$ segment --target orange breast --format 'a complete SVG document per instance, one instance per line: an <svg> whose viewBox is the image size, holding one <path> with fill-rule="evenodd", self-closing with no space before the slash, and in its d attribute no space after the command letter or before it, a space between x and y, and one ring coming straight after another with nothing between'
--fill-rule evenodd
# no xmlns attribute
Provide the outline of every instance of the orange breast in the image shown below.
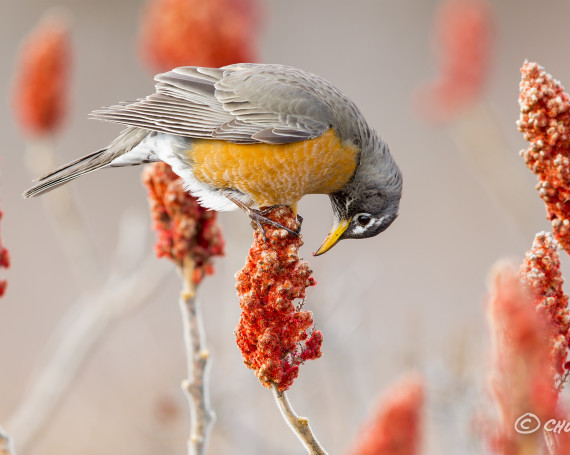
<svg viewBox="0 0 570 455"><path fill-rule="evenodd" d="M318 138L294 143L276 145L266 144L236 144L218 140L195 140L188 154L196 179L218 188L236 189L251 196L258 206L268 206L282 204L293 205L306 194L329 194L342 188L353 176L360 152L357 147L343 143L332 128Z"/></svg>

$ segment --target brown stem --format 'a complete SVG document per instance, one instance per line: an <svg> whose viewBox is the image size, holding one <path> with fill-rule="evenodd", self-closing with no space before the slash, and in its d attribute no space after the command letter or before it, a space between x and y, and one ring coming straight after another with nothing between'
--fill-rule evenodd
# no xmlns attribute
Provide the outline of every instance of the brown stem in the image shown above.
<svg viewBox="0 0 570 455"><path fill-rule="evenodd" d="M191 417L191 426L190 437L188 441L188 455L201 455L206 454L210 433L215 422L215 415L210 406L208 382L208 370L210 354L206 346L204 329L198 302L196 298L196 285L192 279L194 264L190 258L186 258L180 270L183 283L183 289L180 296L180 305L182 316L187 357L188 378L182 381L182 387L188 399Z"/></svg>
<svg viewBox="0 0 570 455"><path fill-rule="evenodd" d="M297 416L292 407L285 393L279 391L276 385L273 385L273 392L275 399L282 414L286 421L305 447L310 455L327 455L327 453L315 437L311 429L307 418Z"/></svg>

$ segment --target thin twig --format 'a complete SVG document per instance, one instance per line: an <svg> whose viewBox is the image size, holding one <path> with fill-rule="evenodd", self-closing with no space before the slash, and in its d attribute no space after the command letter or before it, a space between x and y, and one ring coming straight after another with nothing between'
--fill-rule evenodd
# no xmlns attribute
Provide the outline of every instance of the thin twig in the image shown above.
<svg viewBox="0 0 570 455"><path fill-rule="evenodd" d="M80 286L84 287L92 282L93 277L101 272L101 266L97 258L95 246L87 236L84 222L72 195L70 187L64 185L56 190L41 197L48 218L53 225L55 235L71 267L71 273ZM26 163L29 170L34 176L42 175L54 169L57 161L55 145L53 138L49 137L42 140L29 141L26 153Z"/></svg>
<svg viewBox="0 0 570 455"><path fill-rule="evenodd" d="M14 448L13 443L9 435L4 431L2 427L0 427L0 455L16 455L15 449Z"/></svg>
<svg viewBox="0 0 570 455"><path fill-rule="evenodd" d="M208 381L209 363L210 354L206 346L205 337L205 332L198 302L196 298L196 286L192 279L194 264L190 258L185 258L184 263L180 270L183 283L183 289L180 296L180 305L182 316L187 359L188 378L182 381L182 387L188 399L191 417L191 429L188 444L188 455L206 455L211 430L215 422L215 415L210 405Z"/></svg>
<svg viewBox="0 0 570 455"><path fill-rule="evenodd" d="M107 277L106 283L95 291L84 293L68 310L53 333L48 345L48 361L34 378L30 388L9 420L7 425L18 441L19 449L25 452L46 426L56 407L61 401L89 354L111 325L127 312L136 309L155 290L167 275L169 268L157 261L152 253L145 259L141 258L141 245L145 241L141 237L146 230L136 228L147 224L133 218L133 214L128 212L123 218L116 249L117 253ZM88 237L78 208L68 187L64 186L42 198L47 214L54 227L62 248L69 262L73 264L72 271L77 282L84 287L95 282L94 278L100 274L101 268L96 258L95 247ZM27 165L33 175L41 175L55 167L56 156L53 138L31 142L26 150Z"/></svg>
<svg viewBox="0 0 570 455"><path fill-rule="evenodd" d="M566 370L563 375L561 375L556 379L555 384L555 389L557 392L561 392L568 380L570 376L570 371Z"/></svg>
<svg viewBox="0 0 570 455"><path fill-rule="evenodd" d="M111 324L127 312L139 306L159 285L167 275L169 268L155 259L154 254L150 254L144 263L127 276L111 276L108 281L96 295L86 295L79 299L68 311L53 334L53 339L58 342L46 365L35 378L34 382L17 409L6 425L18 441L19 449L24 453L48 422L54 411L90 352Z"/></svg>
<svg viewBox="0 0 570 455"><path fill-rule="evenodd" d="M326 455L327 453L315 437L309 425L308 419L305 417L300 417L296 415L285 393L279 391L277 386L273 384L273 393L276 401L283 416L293 431L300 440L310 455Z"/></svg>
<svg viewBox="0 0 570 455"><path fill-rule="evenodd" d="M555 436L552 432L547 431L543 429L543 433L546 444L547 449L549 455L556 455L558 454L557 445L558 447L557 442Z"/></svg>
<svg viewBox="0 0 570 455"><path fill-rule="evenodd" d="M515 169L520 160L517 154L512 153L512 148L506 141L502 131L498 126L496 115L487 103L481 102L475 105L454 123L451 131L458 148L467 162L469 168L479 180L481 185L487 190L488 196L495 200L504 211L514 221L519 232L526 226L532 226L535 220L535 213L529 209L526 196L532 197L534 192L533 185L529 185L523 173L517 172L511 172L507 180L504 175L504 169Z"/></svg>

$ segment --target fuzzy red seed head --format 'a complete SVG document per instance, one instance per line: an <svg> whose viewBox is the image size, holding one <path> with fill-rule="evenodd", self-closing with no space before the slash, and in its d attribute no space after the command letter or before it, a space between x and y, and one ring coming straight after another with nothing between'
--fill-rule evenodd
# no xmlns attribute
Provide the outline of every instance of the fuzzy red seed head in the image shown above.
<svg viewBox="0 0 570 455"><path fill-rule="evenodd" d="M519 99L521 115L517 126L529 143L529 148L521 152L526 164L538 177L537 189L546 206L547 217L552 223L554 235L566 252L570 254L570 99L561 84L536 63L525 62L521 70L522 76Z"/></svg>
<svg viewBox="0 0 570 455"><path fill-rule="evenodd" d="M10 256L8 251L2 244L1 238L0 240L0 268L9 268L10 264ZM0 297L2 297L5 293L7 285L7 281L3 279L0 282ZM0 212L0 221L3 216L2 210Z"/></svg>
<svg viewBox="0 0 570 455"><path fill-rule="evenodd" d="M497 266L492 278L488 310L489 320L492 338L492 364L489 374L490 387L497 406L498 420L491 428L489 440L495 451L502 454L537 453L537 444L541 444L541 432L531 435L521 435L515 431L514 422L521 416L529 412L534 413L543 422L555 416L558 394L553 385L553 366L548 324L541 313L535 310L531 296L511 266L506 264Z"/></svg>
<svg viewBox="0 0 570 455"><path fill-rule="evenodd" d="M140 33L140 48L145 61L154 69L158 71L170 70L175 67L191 65L213 67L221 67L229 64L255 61L255 37L257 29L257 4L252 0L150 0L143 15Z"/></svg>
<svg viewBox="0 0 570 455"><path fill-rule="evenodd" d="M24 132L33 136L40 136L55 132L62 123L68 105L71 53L70 49L68 25L64 17L52 14L43 19L27 38L22 47L15 80L13 99L15 113L21 127Z"/></svg>
<svg viewBox="0 0 570 455"><path fill-rule="evenodd" d="M419 455L421 446L421 419L424 401L424 387L422 379L414 375L410 375L391 387L383 394L371 416L361 428L349 454L354 455Z"/></svg>
<svg viewBox="0 0 570 455"><path fill-rule="evenodd" d="M441 3L437 13L435 27L435 45L439 53L439 74L436 80L422 87L418 95L419 109L426 119L436 122L447 122L476 100L480 95L487 77L490 64L493 41L493 24L491 8L486 0L447 0Z"/></svg>
<svg viewBox="0 0 570 455"><path fill-rule="evenodd" d="M307 263L299 259L298 250L302 244L301 237L292 235L280 229L265 224L266 242L261 232L255 231L253 244L251 248L244 268L236 274L238 296L242 312L235 335L246 365L255 371L260 381L269 388L275 383L280 391L286 390L298 375L299 367L304 361L321 357L322 333L312 328L313 322L312 313L301 309L296 300L305 298L306 288L316 284ZM277 207L268 214L269 218L291 229L296 229L300 226L288 207Z"/></svg>
<svg viewBox="0 0 570 455"><path fill-rule="evenodd" d="M148 166L143 172L143 181L148 191L148 195L154 227L157 233L157 242L155 246L158 257L167 257L180 266L186 256L193 260L195 267L192 278L195 284L199 283L205 275L213 273L212 257L224 255L224 243L216 212L203 208L193 196L183 189L181 178L176 175L166 163L160 162Z"/></svg>
<svg viewBox="0 0 570 455"><path fill-rule="evenodd" d="M551 233L540 232L536 235L532 248L526 255L520 271L520 277L529 290L535 307L542 317L548 324L551 355L553 366L553 373L562 376L566 370L566 363L570 341L570 313L568 309L568 296L564 294L560 260L555 239Z"/></svg>

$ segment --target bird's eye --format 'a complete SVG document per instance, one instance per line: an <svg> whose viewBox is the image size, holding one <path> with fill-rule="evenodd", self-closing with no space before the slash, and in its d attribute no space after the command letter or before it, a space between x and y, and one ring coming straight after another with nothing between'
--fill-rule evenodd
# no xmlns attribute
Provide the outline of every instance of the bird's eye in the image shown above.
<svg viewBox="0 0 570 455"><path fill-rule="evenodd" d="M364 227L370 224L370 223L372 219L370 215L364 214L359 214L361 215L357 215L356 220L359 225Z"/></svg>

